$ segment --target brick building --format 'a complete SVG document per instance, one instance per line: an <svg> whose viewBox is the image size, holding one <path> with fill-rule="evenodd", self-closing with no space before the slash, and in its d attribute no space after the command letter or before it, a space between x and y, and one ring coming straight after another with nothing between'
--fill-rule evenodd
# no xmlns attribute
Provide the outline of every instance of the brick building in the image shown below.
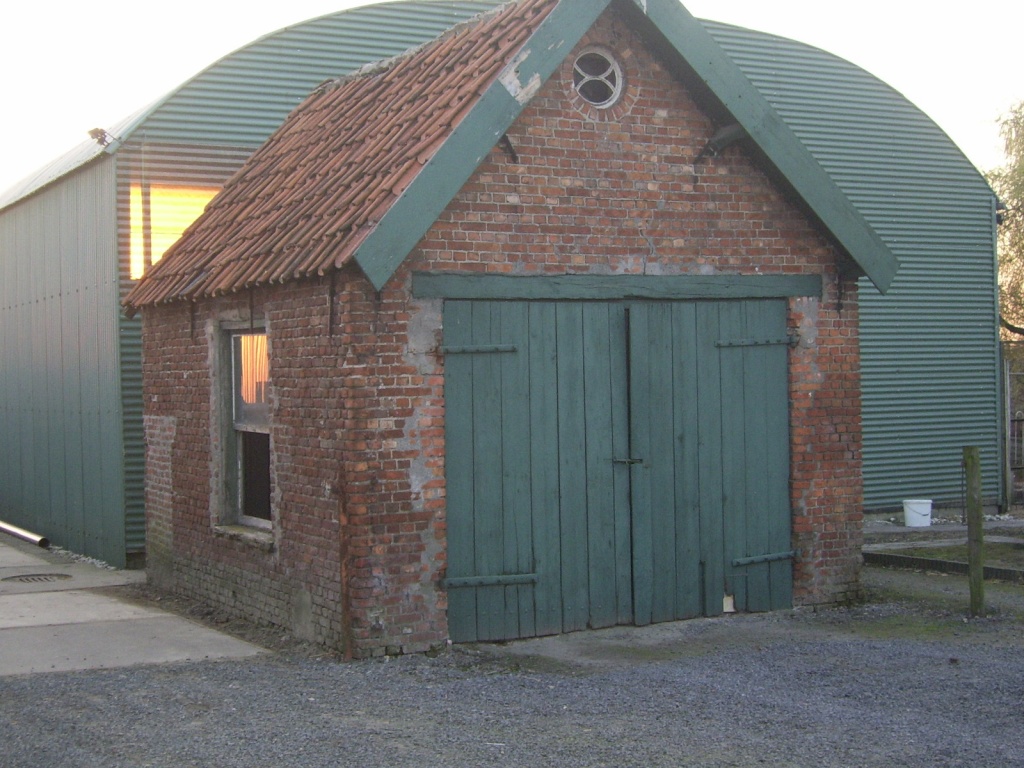
<svg viewBox="0 0 1024 768"><path fill-rule="evenodd" d="M149 568L155 582L359 656L421 651L445 642L523 637L585 628L846 600L858 591L862 493L857 288L861 275L885 291L897 267L885 244L708 34L675 0L518 0L454 29L428 45L317 89L254 155L125 301L129 311L142 310Z"/></svg>

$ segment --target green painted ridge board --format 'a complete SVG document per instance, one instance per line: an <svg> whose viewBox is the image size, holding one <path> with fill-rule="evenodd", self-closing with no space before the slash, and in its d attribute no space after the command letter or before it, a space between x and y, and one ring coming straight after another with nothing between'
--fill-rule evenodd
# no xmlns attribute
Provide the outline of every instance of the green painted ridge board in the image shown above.
<svg viewBox="0 0 1024 768"><path fill-rule="evenodd" d="M495 144L519 115L532 96L547 80L568 53L596 20L610 0L560 0L515 56L425 165L403 194L391 206L354 254L354 258L373 285L380 290L470 177Z"/></svg>

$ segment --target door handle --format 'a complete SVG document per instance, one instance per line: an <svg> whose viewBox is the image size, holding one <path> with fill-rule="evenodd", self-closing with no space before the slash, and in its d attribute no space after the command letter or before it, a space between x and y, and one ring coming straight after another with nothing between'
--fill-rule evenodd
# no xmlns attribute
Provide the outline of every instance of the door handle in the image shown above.
<svg viewBox="0 0 1024 768"><path fill-rule="evenodd" d="M625 459L612 459L613 463L631 465L642 464L644 459L636 458L627 458Z"/></svg>

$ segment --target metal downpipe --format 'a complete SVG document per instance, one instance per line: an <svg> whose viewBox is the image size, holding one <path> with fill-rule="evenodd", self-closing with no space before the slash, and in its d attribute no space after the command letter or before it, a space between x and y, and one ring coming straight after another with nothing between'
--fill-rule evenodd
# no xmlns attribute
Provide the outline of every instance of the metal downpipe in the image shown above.
<svg viewBox="0 0 1024 768"><path fill-rule="evenodd" d="M34 544L42 548L50 548L50 541L45 537L33 533L0 520L0 531L15 537Z"/></svg>

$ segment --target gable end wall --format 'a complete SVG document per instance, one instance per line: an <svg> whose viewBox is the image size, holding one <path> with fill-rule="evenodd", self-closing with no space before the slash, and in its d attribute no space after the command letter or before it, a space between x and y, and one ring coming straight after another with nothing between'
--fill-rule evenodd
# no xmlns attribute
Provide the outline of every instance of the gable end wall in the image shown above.
<svg viewBox="0 0 1024 768"><path fill-rule="evenodd" d="M508 131L516 158L497 146L398 272L378 295L352 267L322 281L258 289L249 296L200 302L193 311L178 305L146 310L144 343L150 560L164 584L247 616L281 625L360 657L427 650L447 641L446 593L438 586L445 573L444 410L441 301L413 299L409 290L413 270L502 274L822 274L824 296L789 301L789 326L801 341L790 353L791 489L796 602L801 605L849 600L857 591L861 541L860 424L856 282L839 279L834 251L737 146L695 165L693 161L716 128L611 11L601 19L582 44L603 44L622 56L629 91L621 104L602 112L574 102L568 90L572 55ZM267 322L270 338L274 503L278 522L271 547L215 531L210 511L218 467L211 431L210 329L227 316L246 318L250 312Z"/></svg>

